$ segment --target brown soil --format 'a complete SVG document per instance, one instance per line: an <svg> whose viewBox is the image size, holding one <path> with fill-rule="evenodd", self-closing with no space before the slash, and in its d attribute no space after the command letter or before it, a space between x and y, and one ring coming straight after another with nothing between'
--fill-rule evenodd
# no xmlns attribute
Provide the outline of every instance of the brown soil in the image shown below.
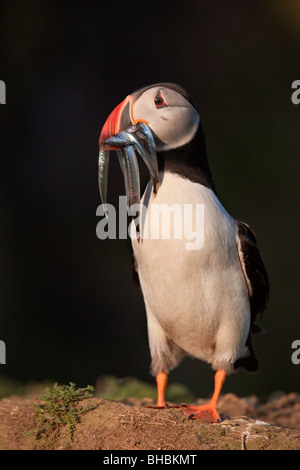
<svg viewBox="0 0 300 470"><path fill-rule="evenodd" d="M47 449L136 450L160 450L235 449L300 450L300 394L292 393L262 404L255 397L248 399L241 399L232 394L227 394L220 398L219 409L223 419L221 425L189 420L181 409L173 408L158 410L142 407L151 400L130 399L127 404L96 398L90 398L80 402L80 406L88 404L94 406L91 410L82 415L71 438L66 426L61 426L57 429L37 436L38 419L36 409L31 404L40 403L38 399L23 399L13 396L0 401L0 449ZM197 400L201 404L205 401Z"/></svg>

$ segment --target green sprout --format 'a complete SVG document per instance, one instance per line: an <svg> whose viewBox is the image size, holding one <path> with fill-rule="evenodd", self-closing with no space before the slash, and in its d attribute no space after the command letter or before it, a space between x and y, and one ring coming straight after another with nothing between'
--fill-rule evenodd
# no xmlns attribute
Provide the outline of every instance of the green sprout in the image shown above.
<svg viewBox="0 0 300 470"><path fill-rule="evenodd" d="M82 400L93 396L94 388L89 385L85 388L76 388L75 384L70 381L70 385L58 385L56 382L52 388L47 387L41 397L42 404L32 404L37 410L40 423L36 431L37 438L40 438L42 434L59 429L63 426L67 426L70 438L73 439L76 423L80 422L80 416L90 410L96 408L95 406L89 405L79 407L78 402Z"/></svg>

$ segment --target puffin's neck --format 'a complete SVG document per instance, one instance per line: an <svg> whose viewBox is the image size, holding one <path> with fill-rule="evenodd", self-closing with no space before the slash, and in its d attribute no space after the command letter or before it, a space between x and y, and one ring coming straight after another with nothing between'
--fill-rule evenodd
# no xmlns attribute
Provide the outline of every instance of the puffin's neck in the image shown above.
<svg viewBox="0 0 300 470"><path fill-rule="evenodd" d="M182 177L188 179L193 182L199 183L211 189L216 192L207 157L205 139L202 127L201 123L193 139L188 143L181 147L175 149L159 152L157 152L159 171L166 171L177 174Z"/></svg>

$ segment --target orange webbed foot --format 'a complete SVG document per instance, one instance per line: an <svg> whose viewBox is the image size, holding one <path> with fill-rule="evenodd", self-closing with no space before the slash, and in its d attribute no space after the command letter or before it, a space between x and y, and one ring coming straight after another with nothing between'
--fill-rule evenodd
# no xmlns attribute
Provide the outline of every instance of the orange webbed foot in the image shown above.
<svg viewBox="0 0 300 470"><path fill-rule="evenodd" d="M207 422L216 423L220 423L222 420L218 412L216 407L210 403L208 403L208 404L200 406L192 406L184 404L180 405L183 411L187 414L189 419L207 421Z"/></svg>

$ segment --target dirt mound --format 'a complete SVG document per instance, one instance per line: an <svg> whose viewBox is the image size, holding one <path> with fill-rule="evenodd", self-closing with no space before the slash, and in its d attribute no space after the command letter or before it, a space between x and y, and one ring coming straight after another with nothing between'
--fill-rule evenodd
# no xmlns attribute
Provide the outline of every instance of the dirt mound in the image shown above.
<svg viewBox="0 0 300 470"><path fill-rule="evenodd" d="M17 397L6 398L0 401L0 449L53 449L134 450L160 450L235 449L300 450L300 394L292 393L272 400L262 405L256 397L242 399L232 394L227 394L220 398L219 409L224 421L220 424L213 424L189 420L181 409L173 408L158 410L143 407L144 403L149 405L150 399L140 400L133 398L124 403L97 398L83 399L77 406L87 411L77 416L75 429L71 432L67 424L54 426L50 429L41 429L37 408L42 402L38 399L24 399ZM205 400L197 400L200 405Z"/></svg>

